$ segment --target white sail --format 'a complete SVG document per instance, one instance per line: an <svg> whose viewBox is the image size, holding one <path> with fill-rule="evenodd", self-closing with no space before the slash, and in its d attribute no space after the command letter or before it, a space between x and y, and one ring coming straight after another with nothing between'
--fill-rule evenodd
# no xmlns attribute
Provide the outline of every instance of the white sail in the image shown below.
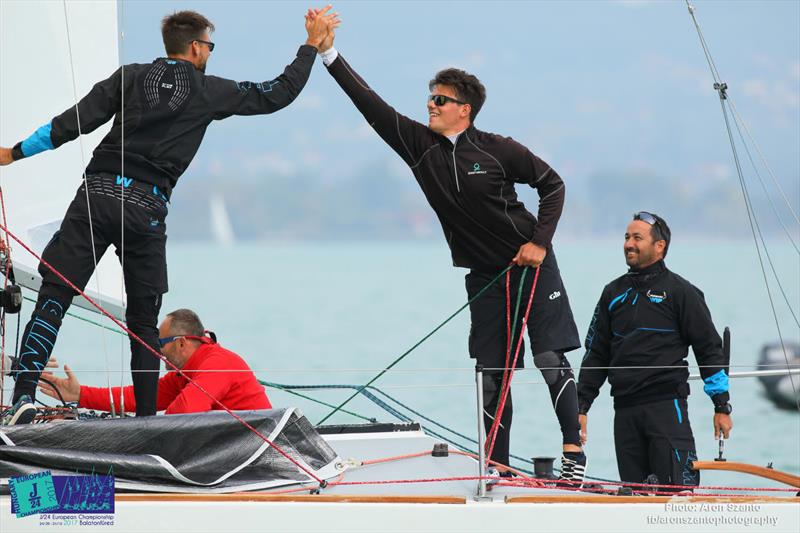
<svg viewBox="0 0 800 533"><path fill-rule="evenodd" d="M70 0L66 2L47 0L1 0L0 8L0 145L9 146L25 138L53 117L76 103L76 99L86 94L96 82L106 78L119 66L117 19L117 2L105 0ZM82 179L82 173L95 147L110 128L110 122L94 132L52 151L46 152L0 169L0 180L3 190L9 230L40 254L56 230ZM120 264L110 250L100 262L98 270L85 288L99 298L104 306L120 317L124 295ZM18 282L34 290L38 289L37 271L38 261L12 240L12 255ZM77 296L74 304L93 309L85 300Z"/></svg>
<svg viewBox="0 0 800 533"><path fill-rule="evenodd" d="M211 229L215 242L227 246L232 245L235 241L235 236L231 220L226 205L224 197L220 194L216 194L210 198L211 225Z"/></svg>

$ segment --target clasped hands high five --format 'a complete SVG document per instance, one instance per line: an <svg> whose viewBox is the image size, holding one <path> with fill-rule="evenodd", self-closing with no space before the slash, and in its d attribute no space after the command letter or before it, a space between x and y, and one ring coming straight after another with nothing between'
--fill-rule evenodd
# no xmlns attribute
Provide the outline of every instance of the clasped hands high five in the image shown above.
<svg viewBox="0 0 800 533"><path fill-rule="evenodd" d="M329 5L321 9L310 8L305 16L305 25L308 36L306 44L316 47L320 53L326 51L332 47L335 35L334 32L341 22L336 12L329 13L333 6Z"/></svg>

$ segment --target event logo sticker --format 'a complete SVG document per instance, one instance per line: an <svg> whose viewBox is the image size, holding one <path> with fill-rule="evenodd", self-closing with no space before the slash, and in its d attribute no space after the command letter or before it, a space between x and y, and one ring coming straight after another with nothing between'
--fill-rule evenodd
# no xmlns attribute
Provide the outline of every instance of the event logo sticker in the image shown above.
<svg viewBox="0 0 800 533"><path fill-rule="evenodd" d="M10 478L11 500L11 512L19 518L39 513L39 526L64 525L114 525L114 499L115 477L111 475L60 475L52 476L50 470L38 474Z"/></svg>
<svg viewBox="0 0 800 533"><path fill-rule="evenodd" d="M16 512L17 518L50 511L59 507L59 503L56 494L54 482L50 471L42 472L25 476L10 477L9 484L12 502L12 510Z"/></svg>

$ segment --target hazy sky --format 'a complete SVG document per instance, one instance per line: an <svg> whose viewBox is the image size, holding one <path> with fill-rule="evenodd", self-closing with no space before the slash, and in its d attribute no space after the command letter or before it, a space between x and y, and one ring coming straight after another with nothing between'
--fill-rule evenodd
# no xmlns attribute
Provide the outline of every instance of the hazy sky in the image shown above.
<svg viewBox="0 0 800 533"><path fill-rule="evenodd" d="M640 170L711 186L718 180L735 179L717 96L692 22L683 1L663 2L620 1L506 2L339 1L334 6L344 20L335 45L374 89L402 113L424 121L427 82L437 69L453 65L475 72L488 88L488 99L476 123L479 128L515 137L547 160L568 180L581 181L594 172ZM408 171L371 131L319 62L304 92L292 106L270 117L234 118L212 126L194 163L184 178L214 176L226 179L324 173L333 180L355 174L366 165L385 162L392 173L406 175ZM694 1L699 21L722 77L729 85L732 98L784 183L797 182L800 164L800 1L732 2ZM207 72L240 80L262 81L278 75L305 37L302 17L308 2L209 1L123 1L124 61L141 63L163 54L159 31L160 17L176 9L195 9L206 15L218 27L212 38L217 44Z"/></svg>

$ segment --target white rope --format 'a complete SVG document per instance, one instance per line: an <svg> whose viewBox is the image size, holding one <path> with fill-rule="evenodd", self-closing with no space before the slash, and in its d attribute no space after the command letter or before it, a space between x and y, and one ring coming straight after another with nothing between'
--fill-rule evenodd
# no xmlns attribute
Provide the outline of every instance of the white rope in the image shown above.
<svg viewBox="0 0 800 533"><path fill-rule="evenodd" d="M125 149L125 135L124 131L125 119L125 92L124 63L123 59L124 51L124 0L119 0L120 11L119 46L119 53L121 73L121 179L120 185L121 189L120 203L121 219L120 231L121 233L120 242L120 258L121 270L120 275L121 279L120 300L123 310L126 310L125 293L124 270L125 259L124 248L124 243L125 211L124 207L125 185L124 157ZM125 340L123 336L120 339L120 362L121 368L124 368L125 345ZM120 416L125 417L125 410L124 395L120 395ZM120 387L124 389L126 372L120 372Z"/></svg>
<svg viewBox="0 0 800 533"><path fill-rule="evenodd" d="M78 136L82 166L82 174L86 198L93 260L94 264L96 288L97 293L101 295L99 276L96 274L98 262L96 254L94 237L93 232L93 222L91 212L86 171L86 166L79 111L79 103L72 49L66 0L62 0L66 32L69 63L71 71L73 94L75 105ZM101 328L101 335L105 362L107 370L109 367L109 357L105 334L105 330ZM109 389L109 397L111 401L111 412L114 413L114 402L111 394L110 373L107 380L107 385Z"/></svg>

